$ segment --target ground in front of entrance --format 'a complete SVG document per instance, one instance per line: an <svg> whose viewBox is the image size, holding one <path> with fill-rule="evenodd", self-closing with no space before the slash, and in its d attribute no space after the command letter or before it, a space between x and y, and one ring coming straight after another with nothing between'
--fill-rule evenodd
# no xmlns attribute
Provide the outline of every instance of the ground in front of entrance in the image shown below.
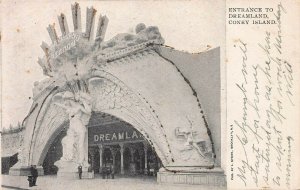
<svg viewBox="0 0 300 190"><path fill-rule="evenodd" d="M2 189L29 189L52 190L100 190L98 189L105 190L156 190L160 189L173 190L223 190L227 188L223 187L217 187L193 185L187 185L165 184L159 184L156 182L156 178L147 176L129 177L123 177L116 176L115 179L102 179L100 175L96 175L94 179L81 179L83 180L76 179L72 180L68 179L60 179L56 176L42 176L38 177L37 182L37 186L29 188L27 178L26 176L17 176L1 175L1 181Z"/></svg>

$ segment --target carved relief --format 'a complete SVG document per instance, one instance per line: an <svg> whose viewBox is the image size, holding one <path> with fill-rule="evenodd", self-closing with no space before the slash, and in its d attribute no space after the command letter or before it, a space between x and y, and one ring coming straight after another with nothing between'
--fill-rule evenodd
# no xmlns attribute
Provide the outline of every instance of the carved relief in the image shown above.
<svg viewBox="0 0 300 190"><path fill-rule="evenodd" d="M165 136L160 126L161 126L160 122L156 118L150 108L144 103L142 98L140 98L123 84L115 78L109 74L104 72L98 72L103 77L94 77L89 79L90 93L93 98L92 100L93 110L96 111L105 112L117 116L131 124L143 134L144 138L146 138L152 146L154 148L155 148L160 155L163 162L168 163L172 160L172 156L167 145L168 141Z"/></svg>
<svg viewBox="0 0 300 190"><path fill-rule="evenodd" d="M197 157L202 157L202 159L206 160L207 163L212 162L213 158L213 154L210 148L210 142L208 142L202 138L198 131L194 129L193 123L190 119L186 119L188 120L190 124L189 128L185 127L179 127L175 128L175 135L178 140L178 141L183 142L183 146L181 146L180 152L182 152L181 157L182 160L188 161L188 160L192 161L193 159L197 159ZM195 152L198 156L195 157Z"/></svg>

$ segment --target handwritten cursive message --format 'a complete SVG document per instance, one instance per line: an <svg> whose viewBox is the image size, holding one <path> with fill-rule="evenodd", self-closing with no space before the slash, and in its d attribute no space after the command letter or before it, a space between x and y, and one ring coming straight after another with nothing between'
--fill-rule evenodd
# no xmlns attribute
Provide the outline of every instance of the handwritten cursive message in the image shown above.
<svg viewBox="0 0 300 190"><path fill-rule="evenodd" d="M235 86L241 97L238 101L242 103L240 108L241 114L237 116L230 127L231 147L231 180L239 180L246 187L250 184L255 184L256 187L274 187L290 186L290 177L291 160L293 156L291 149L293 145L293 137L285 134L289 115L287 110L294 105L294 98L293 89L294 85L293 70L292 66L282 53L286 50L283 49L284 36L282 30L282 17L288 12L280 2L274 10L273 14L276 25L272 31L263 31L264 39L255 44L255 48L249 48L248 41L240 39L235 43L235 47L240 56L240 71L241 81L236 82ZM250 59L254 52L259 52L260 59Z"/></svg>

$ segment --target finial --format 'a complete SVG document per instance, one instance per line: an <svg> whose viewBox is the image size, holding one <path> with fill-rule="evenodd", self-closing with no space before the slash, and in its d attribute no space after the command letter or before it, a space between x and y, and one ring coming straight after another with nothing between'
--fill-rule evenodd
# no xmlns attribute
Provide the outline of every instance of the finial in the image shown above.
<svg viewBox="0 0 300 190"><path fill-rule="evenodd" d="M96 33L96 39L94 40L99 41L100 44L103 40L105 36L106 31L109 19L104 15L105 16L100 15L99 17L97 30Z"/></svg>
<svg viewBox="0 0 300 190"><path fill-rule="evenodd" d="M62 35L63 36L64 36L69 33L69 31L67 21L65 16L62 12L61 15L58 16L59 23Z"/></svg>
<svg viewBox="0 0 300 190"><path fill-rule="evenodd" d="M53 25L49 25L47 28L48 32L53 44L58 42L58 38L55 28L55 24L51 24Z"/></svg>
<svg viewBox="0 0 300 190"><path fill-rule="evenodd" d="M85 37L89 40L91 40L93 37L93 32L95 17L95 15L97 11L92 6L91 8L87 8L86 17L86 26Z"/></svg>
<svg viewBox="0 0 300 190"><path fill-rule="evenodd" d="M81 13L79 4L76 1L74 5L71 5L72 13L73 22L74 28L75 33L76 31L81 32Z"/></svg>

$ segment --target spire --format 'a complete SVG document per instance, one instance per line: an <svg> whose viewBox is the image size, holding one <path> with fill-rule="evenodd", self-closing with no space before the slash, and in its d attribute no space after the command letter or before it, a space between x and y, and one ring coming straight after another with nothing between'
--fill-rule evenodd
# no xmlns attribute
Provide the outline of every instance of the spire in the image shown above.
<svg viewBox="0 0 300 190"><path fill-rule="evenodd" d="M93 37L93 32L95 17L95 15L97 11L92 7L91 8L87 8L86 17L86 28L85 37L89 40L91 40Z"/></svg>
<svg viewBox="0 0 300 190"><path fill-rule="evenodd" d="M49 25L47 28L48 32L53 44L58 42L58 38L55 28L55 24L51 24L53 25Z"/></svg>
<svg viewBox="0 0 300 190"><path fill-rule="evenodd" d="M100 44L103 40L105 36L106 31L109 19L108 21L108 18L104 15L105 16L100 15L99 17L97 30L96 33L96 38L95 40L100 42Z"/></svg>
<svg viewBox="0 0 300 190"><path fill-rule="evenodd" d="M75 33L76 31L81 32L81 12L79 4L77 2L73 5L71 5L72 13L73 22L74 28Z"/></svg>
<svg viewBox="0 0 300 190"><path fill-rule="evenodd" d="M69 31L67 21L65 16L62 12L60 16L58 16L58 18L60 27L62 35L63 36L64 36L69 33Z"/></svg>

